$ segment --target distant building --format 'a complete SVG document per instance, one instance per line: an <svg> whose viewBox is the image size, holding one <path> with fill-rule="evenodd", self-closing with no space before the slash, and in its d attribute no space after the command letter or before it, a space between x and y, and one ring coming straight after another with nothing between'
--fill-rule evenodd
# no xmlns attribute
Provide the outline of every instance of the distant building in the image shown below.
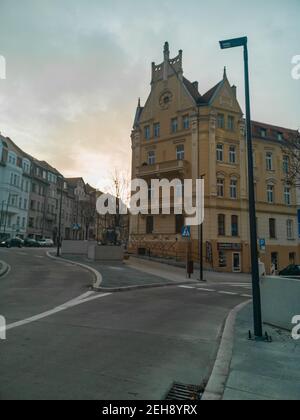
<svg viewBox="0 0 300 420"><path fill-rule="evenodd" d="M206 268L230 272L251 272L250 256L246 140L243 113L237 99L236 87L230 84L225 69L222 80L204 94L199 94L199 82L192 82L183 76L182 51L174 58L170 58L169 46L166 42L164 50L164 61L158 65L152 64L151 91L143 107L139 100L131 136L132 144L132 178L142 178L148 182L150 195L151 179L196 179L203 176L205 180L205 203L204 240L202 244ZM269 273L273 263L278 270L293 262L300 262L298 239L298 230L296 188L289 184L286 169L287 159L282 150L282 144L287 137L297 135L296 131L257 122L253 122L255 180L259 245L261 257ZM131 252L186 259L187 240L181 234L185 221L185 215L176 215L139 215L130 217L130 248ZM199 227L191 227L191 239L193 259L199 261Z"/></svg>
<svg viewBox="0 0 300 420"><path fill-rule="evenodd" d="M70 239L87 240L96 238L96 189L85 183L82 178L74 178L64 179L63 175L45 161L40 161L24 152L10 139L0 135L0 238L5 238L17 236L23 238L29 237L34 239L51 238L56 244L58 237L59 227L60 205L62 198L61 229L62 239Z"/></svg>
<svg viewBox="0 0 300 420"><path fill-rule="evenodd" d="M0 237L3 238L18 236L24 238L27 232L28 215L30 186L30 180L31 162L23 152L11 140L0 135Z"/></svg>

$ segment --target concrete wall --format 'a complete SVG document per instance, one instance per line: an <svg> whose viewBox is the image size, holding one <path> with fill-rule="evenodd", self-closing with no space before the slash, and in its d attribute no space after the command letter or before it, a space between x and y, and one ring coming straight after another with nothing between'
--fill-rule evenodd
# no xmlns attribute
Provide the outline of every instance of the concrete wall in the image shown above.
<svg viewBox="0 0 300 420"><path fill-rule="evenodd" d="M279 277L266 277L261 280L262 311L263 317L263 322L289 330L292 330L293 326L291 322L293 317L296 315L300 315L300 280L297 280Z"/></svg>
<svg viewBox="0 0 300 420"><path fill-rule="evenodd" d="M94 245L89 245L88 250L88 259L95 261L123 261L124 253L124 251L122 247L116 246L100 246L93 244Z"/></svg>
<svg viewBox="0 0 300 420"><path fill-rule="evenodd" d="M87 256L88 254L88 247L90 244L94 244L95 242L84 241L64 240L62 244L62 254L84 255Z"/></svg>

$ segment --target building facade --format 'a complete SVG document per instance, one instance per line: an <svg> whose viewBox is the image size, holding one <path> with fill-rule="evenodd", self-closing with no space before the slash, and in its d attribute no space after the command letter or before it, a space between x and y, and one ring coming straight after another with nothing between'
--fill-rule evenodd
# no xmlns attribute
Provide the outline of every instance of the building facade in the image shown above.
<svg viewBox="0 0 300 420"><path fill-rule="evenodd" d="M150 189L152 179L183 180L205 178L205 210L203 250L206 268L230 272L251 272L250 256L246 142L245 137L245 124L242 111L237 99L237 88L230 84L225 70L221 81L202 96L199 91L199 83L190 81L183 76L182 51L174 59L170 58L169 46L166 42L164 49L164 62L158 65L152 64L151 92L143 108L139 100L131 136L132 144L132 178L141 178L147 181ZM296 189L288 183L287 160L282 151L282 143L286 137L294 135L295 131L253 122L255 174L258 232L261 259L265 262L268 273L273 263L278 270L295 261L299 261L297 222ZM194 261L199 258L199 227L191 227L191 239L182 238L181 232L185 222L185 215L147 215L130 216L130 251L185 259L187 248L191 246Z"/></svg>
<svg viewBox="0 0 300 420"><path fill-rule="evenodd" d="M28 212L30 188L30 180L31 162L27 157L11 140L0 135L0 209L1 213L0 220L0 235L1 239L18 236L22 238L26 237L28 218Z"/></svg>

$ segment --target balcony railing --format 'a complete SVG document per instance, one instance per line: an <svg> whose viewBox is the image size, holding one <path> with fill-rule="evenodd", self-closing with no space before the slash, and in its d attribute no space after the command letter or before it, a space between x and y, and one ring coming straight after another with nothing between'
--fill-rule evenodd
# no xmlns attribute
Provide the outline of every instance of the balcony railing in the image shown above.
<svg viewBox="0 0 300 420"><path fill-rule="evenodd" d="M153 165L148 165L142 166L137 169L137 174L138 176L142 176L159 175L170 173L177 173L184 174L188 171L189 164L187 161L181 160L175 160L173 161L168 161L160 163L157 163Z"/></svg>

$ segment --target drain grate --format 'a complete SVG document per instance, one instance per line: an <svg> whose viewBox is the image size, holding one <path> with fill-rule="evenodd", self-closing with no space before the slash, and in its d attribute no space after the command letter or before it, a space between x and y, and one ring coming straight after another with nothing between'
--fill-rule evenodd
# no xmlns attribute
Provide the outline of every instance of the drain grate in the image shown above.
<svg viewBox="0 0 300 420"><path fill-rule="evenodd" d="M166 400L199 400L201 399L204 392L204 387L202 386L188 385L174 382L166 398Z"/></svg>

